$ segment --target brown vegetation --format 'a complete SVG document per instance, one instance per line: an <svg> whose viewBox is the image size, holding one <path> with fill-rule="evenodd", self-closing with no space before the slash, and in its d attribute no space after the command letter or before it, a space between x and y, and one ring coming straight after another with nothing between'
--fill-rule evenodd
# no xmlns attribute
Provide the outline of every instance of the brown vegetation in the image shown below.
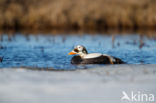
<svg viewBox="0 0 156 103"><path fill-rule="evenodd" d="M127 29L154 28L156 28L156 0L0 0L0 28L3 29L9 28L16 29L71 29L85 29L102 30L111 29L109 28Z"/></svg>

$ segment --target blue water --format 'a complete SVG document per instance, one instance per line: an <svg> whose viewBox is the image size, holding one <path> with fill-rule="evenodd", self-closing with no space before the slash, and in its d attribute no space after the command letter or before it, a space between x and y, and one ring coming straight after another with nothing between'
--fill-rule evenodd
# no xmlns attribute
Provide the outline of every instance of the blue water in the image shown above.
<svg viewBox="0 0 156 103"><path fill-rule="evenodd" d="M79 65L81 66L73 65L70 62L70 61L72 57L67 54L72 50L75 45L79 44L84 45L87 49L89 53L96 52L98 52L111 55L120 58L129 64L156 64L156 40L151 38L148 38L145 36L141 38L139 35L124 35L126 36L116 35L113 44L112 40L112 36L104 35L91 35L87 34L79 35L46 35L38 34L40 35L27 35L17 34L10 36L3 34L4 35L1 35L0 47L1 45L0 52L0 57L3 57L3 61L4 62L0 63L0 68L17 67L34 67L45 68L64 69L68 69L85 68L86 66L93 67L98 65ZM139 47L141 43L140 42L141 39L144 44L145 45L143 47Z"/></svg>

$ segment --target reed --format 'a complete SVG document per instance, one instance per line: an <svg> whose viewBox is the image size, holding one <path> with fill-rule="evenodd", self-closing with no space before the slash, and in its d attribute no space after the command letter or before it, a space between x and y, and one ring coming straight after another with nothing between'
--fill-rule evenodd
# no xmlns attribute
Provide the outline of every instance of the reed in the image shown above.
<svg viewBox="0 0 156 103"><path fill-rule="evenodd" d="M93 30L105 30L114 28L123 29L141 29L150 28L155 29L156 27L156 0L0 0L0 28L3 29L9 28L14 29L71 29L78 30L76 29Z"/></svg>

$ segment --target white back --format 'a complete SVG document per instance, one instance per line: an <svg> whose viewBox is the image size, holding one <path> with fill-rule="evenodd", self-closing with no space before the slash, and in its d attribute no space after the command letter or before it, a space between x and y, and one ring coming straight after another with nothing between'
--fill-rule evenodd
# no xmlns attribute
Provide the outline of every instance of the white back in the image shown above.
<svg viewBox="0 0 156 103"><path fill-rule="evenodd" d="M96 58L102 56L102 54L100 53L91 53L86 55L82 58L88 59L91 58Z"/></svg>

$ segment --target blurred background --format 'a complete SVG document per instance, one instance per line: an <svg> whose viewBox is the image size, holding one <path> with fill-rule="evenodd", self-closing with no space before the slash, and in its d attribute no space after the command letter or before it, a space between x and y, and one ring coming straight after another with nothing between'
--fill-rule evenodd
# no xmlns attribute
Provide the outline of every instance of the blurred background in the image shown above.
<svg viewBox="0 0 156 103"><path fill-rule="evenodd" d="M73 0L0 0L0 29L13 29L17 30L26 29L35 30L33 29L42 30L54 30L58 29L67 30L67 29L72 30L87 30L102 31L110 29L115 29L122 30L129 29L133 30L144 29L155 29L156 27L156 12L155 14L156 8L156 1L154 0L114 0Z"/></svg>

